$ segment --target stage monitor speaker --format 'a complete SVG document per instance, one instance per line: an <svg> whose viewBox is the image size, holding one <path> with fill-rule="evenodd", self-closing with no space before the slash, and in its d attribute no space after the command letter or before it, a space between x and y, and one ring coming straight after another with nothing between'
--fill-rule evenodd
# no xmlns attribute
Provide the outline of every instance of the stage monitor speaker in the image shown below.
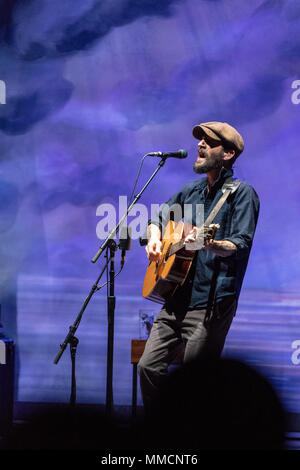
<svg viewBox="0 0 300 470"><path fill-rule="evenodd" d="M13 420L14 389L14 367L15 345L13 340L4 337L0 337L0 436L5 436L11 428Z"/></svg>

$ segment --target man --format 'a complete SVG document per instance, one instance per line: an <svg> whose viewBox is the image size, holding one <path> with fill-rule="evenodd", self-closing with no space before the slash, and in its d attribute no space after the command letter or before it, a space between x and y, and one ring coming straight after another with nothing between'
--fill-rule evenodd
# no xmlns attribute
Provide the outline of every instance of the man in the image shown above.
<svg viewBox="0 0 300 470"><path fill-rule="evenodd" d="M236 310L237 303L251 248L259 211L259 199L253 187L241 181L236 191L231 193L212 222L220 225L214 240L206 241L202 249L197 252L186 280L166 303L155 320L143 354L138 365L143 402L147 411L157 396L161 384L168 371L168 366L176 356L181 343L185 344L184 361L188 362L194 359L216 358L221 355L227 334ZM171 197L167 203L169 207L179 203L183 210L186 203L193 206L192 225L196 225L196 204L203 204L205 220L222 196L222 187L224 183L233 180L232 164L244 149L244 142L237 130L227 123L217 122L206 122L193 127L193 135L198 141L198 155L193 169L198 174L206 173L207 177L199 179L184 186L181 191ZM148 242L146 250L150 262L160 258L161 238L165 223L166 215L162 210L148 225ZM186 239L186 244L196 240L197 229L193 228Z"/></svg>

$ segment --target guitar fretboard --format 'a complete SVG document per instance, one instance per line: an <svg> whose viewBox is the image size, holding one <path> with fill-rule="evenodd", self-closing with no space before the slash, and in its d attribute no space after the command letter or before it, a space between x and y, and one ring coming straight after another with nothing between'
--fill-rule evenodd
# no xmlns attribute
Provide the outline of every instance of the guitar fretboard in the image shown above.
<svg viewBox="0 0 300 470"><path fill-rule="evenodd" d="M179 241L175 243L173 243L169 249L168 257L174 254L184 247L185 237ZM202 226L200 229L202 232L204 238L206 238L209 232L207 231L205 226ZM198 235L196 239L199 239L199 232Z"/></svg>
<svg viewBox="0 0 300 470"><path fill-rule="evenodd" d="M174 254L178 251L184 247L184 243L185 239L184 238L177 242L171 245L169 252L169 256L173 255Z"/></svg>

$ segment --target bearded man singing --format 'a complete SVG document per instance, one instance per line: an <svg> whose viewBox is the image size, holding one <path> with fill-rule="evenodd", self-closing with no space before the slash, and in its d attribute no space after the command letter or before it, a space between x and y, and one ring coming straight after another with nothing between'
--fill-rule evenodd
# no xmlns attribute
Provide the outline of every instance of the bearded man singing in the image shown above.
<svg viewBox="0 0 300 470"><path fill-rule="evenodd" d="M236 311L239 296L248 261L259 213L259 199L253 187L245 182L238 181L237 188L226 200L214 219L214 223L219 224L215 239L208 240L196 254L186 280L165 303L155 320L143 354L138 365L142 395L145 409L151 409L151 405L156 398L161 384L168 371L168 367L178 352L179 344L184 343L184 363L196 359L214 359L220 357L226 337ZM198 155L193 167L194 173L207 175L187 184L167 201L166 205L170 208L175 204L179 204L184 211L184 205L189 204L193 208L192 225L196 225L196 205L203 204L204 221L223 195L225 182L237 182L233 177L233 164L244 150L244 141L238 131L228 123L218 122L207 122L194 126L193 135L198 141ZM166 214L162 210L149 223L147 232L148 240L146 251L149 261L159 261L161 250L161 239L166 223ZM186 243L195 241L197 234L197 228L193 228L186 239Z"/></svg>

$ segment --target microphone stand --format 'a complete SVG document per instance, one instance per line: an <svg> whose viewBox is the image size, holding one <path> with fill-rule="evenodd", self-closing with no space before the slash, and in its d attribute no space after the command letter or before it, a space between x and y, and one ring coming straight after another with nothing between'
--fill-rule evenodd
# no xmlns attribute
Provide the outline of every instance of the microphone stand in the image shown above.
<svg viewBox="0 0 300 470"><path fill-rule="evenodd" d="M109 234L91 261L95 263L101 255L105 249L110 249L110 256L107 255L107 260L105 265L95 283L92 287L73 325L69 327L69 332L65 338L64 342L60 345L60 349L54 360L54 364L58 363L68 344L70 344L72 363L72 386L70 403L74 407L76 396L75 363L76 350L79 340L74 336L79 325L84 312L94 293L101 288L97 286L104 272L111 262L109 276L110 280L109 293L107 292L108 329L107 352L107 371L106 394L106 416L111 417L113 406L113 355L114 333L114 315L116 300L114 293L114 255L117 248L117 244L113 239L118 232L128 214L136 203L141 197L147 187L160 169L165 163L167 156L161 156L161 159L156 169L150 177L139 193L135 196L133 201L127 209L117 225Z"/></svg>
<svg viewBox="0 0 300 470"><path fill-rule="evenodd" d="M76 373L75 375L76 358L77 346L79 342L78 338L77 338L73 335L71 335L69 340L72 369L71 380L71 385L70 404L72 408L74 408L76 403Z"/></svg>
<svg viewBox="0 0 300 470"><path fill-rule="evenodd" d="M113 408L113 357L114 335L114 318L116 299L114 293L114 279L115 275L114 266L114 256L116 248L117 247L109 246L110 254L109 287L107 284L107 297L108 329L107 352L107 368L106 391L106 406L105 411L107 418L111 417Z"/></svg>
<svg viewBox="0 0 300 470"><path fill-rule="evenodd" d="M66 336L63 342L60 346L60 349L56 356L54 360L54 364L58 364L58 363L68 344L70 344L70 348L72 367L71 393L70 398L70 406L74 407L76 400L76 384L75 367L77 347L79 341L75 334L78 328L82 318L84 312L90 300L95 292L101 288L98 285L98 284L111 259L111 256L107 261L96 281L92 287L82 307L73 324L69 328L69 332ZM109 243L116 246L116 244L112 239Z"/></svg>

